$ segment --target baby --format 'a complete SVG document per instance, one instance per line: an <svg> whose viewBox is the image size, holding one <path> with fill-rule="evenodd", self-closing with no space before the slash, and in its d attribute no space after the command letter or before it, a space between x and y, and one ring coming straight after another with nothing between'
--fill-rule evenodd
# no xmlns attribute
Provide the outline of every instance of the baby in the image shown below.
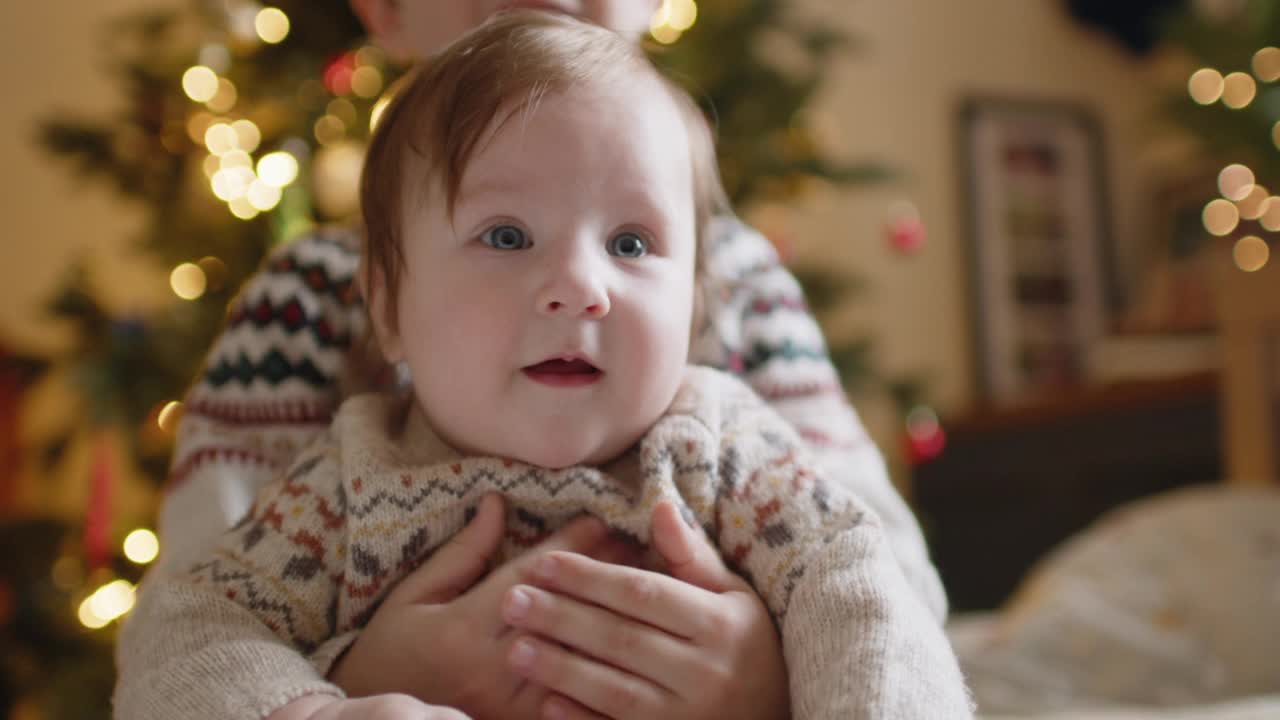
<svg viewBox="0 0 1280 720"><path fill-rule="evenodd" d="M189 575L148 586L122 636L117 712L127 718L192 716L213 703L227 716L259 718L311 693L342 696L324 677L395 583L459 531L486 492L504 494L510 514L506 551L513 554L584 512L647 544L654 506L669 501L706 530L730 565L750 581L778 623L788 668L793 714L796 718L967 717L972 714L954 657L936 622L904 581L875 515L845 489L824 480L791 427L733 377L687 364L710 218L724 207L710 131L691 98L662 78L638 49L612 33L565 17L521 11L500 15L448 48L405 87L382 117L370 147L361 188L366 231L362 275L376 340L411 388L407 398L365 393L345 402L331 426L277 481L265 487L251 511Z"/></svg>

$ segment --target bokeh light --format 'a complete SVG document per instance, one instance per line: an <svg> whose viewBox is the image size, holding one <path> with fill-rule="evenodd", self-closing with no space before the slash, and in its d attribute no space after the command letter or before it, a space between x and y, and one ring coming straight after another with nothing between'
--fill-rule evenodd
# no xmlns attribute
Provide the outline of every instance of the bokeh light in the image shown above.
<svg viewBox="0 0 1280 720"><path fill-rule="evenodd" d="M1273 82L1280 78L1280 48L1272 47L1266 47L1256 52L1252 59L1252 65L1255 76L1262 82Z"/></svg>
<svg viewBox="0 0 1280 720"><path fill-rule="evenodd" d="M1236 205L1230 201L1223 199L1215 199L1207 204L1203 212L1203 224L1207 231L1216 236L1224 236L1233 232L1239 223L1239 211Z"/></svg>
<svg viewBox="0 0 1280 720"><path fill-rule="evenodd" d="M257 167L257 175L264 182L279 188L285 187L294 181L298 174L298 162L289 152L277 151L265 155L259 159Z"/></svg>
<svg viewBox="0 0 1280 720"><path fill-rule="evenodd" d="M1238 240L1233 247L1233 260L1239 269L1246 272L1255 272L1262 269L1269 261L1270 252L1268 244L1258 236L1247 236Z"/></svg>
<svg viewBox="0 0 1280 720"><path fill-rule="evenodd" d="M207 286L205 274L200 267L192 263L183 263L174 268L170 276L170 283L172 291L179 297L186 300L195 300L203 295Z"/></svg>
<svg viewBox="0 0 1280 720"><path fill-rule="evenodd" d="M1224 104L1228 107L1234 109L1241 109L1248 106L1256 97L1257 87L1255 80L1251 75L1241 72L1234 72L1224 77L1224 86L1222 98Z"/></svg>
<svg viewBox="0 0 1280 720"><path fill-rule="evenodd" d="M198 65L190 68L183 73L182 84L185 94L193 101L203 103L207 102L215 96L219 87L219 78L210 67Z"/></svg>
<svg viewBox="0 0 1280 720"><path fill-rule="evenodd" d="M1262 216L1266 208L1266 202L1270 196L1268 191L1264 186L1256 185L1251 186L1246 197L1236 203L1242 219L1255 220Z"/></svg>
<svg viewBox="0 0 1280 720"><path fill-rule="evenodd" d="M126 557L135 564L144 565L154 561L159 552L159 540L153 531L146 529L136 529L128 534L123 543L123 550Z"/></svg>
<svg viewBox="0 0 1280 720"><path fill-rule="evenodd" d="M1244 165L1239 163L1226 166L1218 175L1218 188L1223 197L1233 201L1243 200L1247 196L1254 185L1256 178L1252 170Z"/></svg>
<svg viewBox="0 0 1280 720"><path fill-rule="evenodd" d="M1224 79L1220 72L1211 68L1202 68L1191 75L1188 84L1188 90L1193 100L1202 105L1209 105L1218 101L1222 96L1224 88Z"/></svg>
<svg viewBox="0 0 1280 720"><path fill-rule="evenodd" d="M257 12L254 21L255 30L259 38L265 43L274 44L281 42L287 37L290 29L290 22L286 14L280 9L273 7L265 7Z"/></svg>

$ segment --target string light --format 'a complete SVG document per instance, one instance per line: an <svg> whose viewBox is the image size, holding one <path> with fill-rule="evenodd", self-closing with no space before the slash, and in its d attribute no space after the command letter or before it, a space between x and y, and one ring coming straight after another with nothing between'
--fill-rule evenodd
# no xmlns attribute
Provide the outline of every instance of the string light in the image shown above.
<svg viewBox="0 0 1280 720"><path fill-rule="evenodd" d="M218 113L225 113L230 111L235 105L238 99L238 94L235 85L229 80L225 78L219 78L216 93L204 104L211 110Z"/></svg>
<svg viewBox="0 0 1280 720"><path fill-rule="evenodd" d="M237 134L228 123L214 123L207 128L204 137L204 143L211 154L220 156L238 148L239 139Z"/></svg>
<svg viewBox="0 0 1280 720"><path fill-rule="evenodd" d="M203 103L207 102L215 96L219 88L219 78L210 67L200 65L196 65L185 71L182 78L182 84L184 92L192 101Z"/></svg>
<svg viewBox="0 0 1280 720"><path fill-rule="evenodd" d="M1260 270L1268 263L1270 252L1268 244L1259 237L1250 235L1239 239L1235 244L1233 250L1233 258L1235 263L1240 270L1251 273Z"/></svg>
<svg viewBox="0 0 1280 720"><path fill-rule="evenodd" d="M1202 68L1191 75L1188 84L1188 90L1193 100L1202 105L1209 105L1215 103L1221 98L1224 87L1224 79L1220 72L1211 68Z"/></svg>
<svg viewBox="0 0 1280 720"><path fill-rule="evenodd" d="M242 119L232 122L230 126L235 133L237 138L237 147L241 150L249 153L255 152L261 141L261 133L257 125L248 119Z"/></svg>
<svg viewBox="0 0 1280 720"><path fill-rule="evenodd" d="M382 74L377 68L369 65L364 65L356 68L351 77L351 85L353 93L360 97L368 99L376 97L382 90L384 81Z"/></svg>
<svg viewBox="0 0 1280 720"><path fill-rule="evenodd" d="M254 19L254 27L259 38L264 42L270 44L278 44L286 38L290 30L290 22L286 14L278 8L272 7L266 7L257 12Z"/></svg>
<svg viewBox="0 0 1280 720"><path fill-rule="evenodd" d="M99 588L82 602L78 609L78 616L81 623L89 629L99 629L127 613L131 610L135 602L135 587L126 580L117 579Z"/></svg>
<svg viewBox="0 0 1280 720"><path fill-rule="evenodd" d="M186 300L194 300L202 296L206 288L206 278L202 269L193 263L181 263L171 272L170 279L171 290L179 297Z"/></svg>
<svg viewBox="0 0 1280 720"><path fill-rule="evenodd" d="M327 145L341 140L345 136L346 127L341 119L331 114L326 114L317 120L314 126L314 134L318 143L322 145Z"/></svg>
<svg viewBox="0 0 1280 720"><path fill-rule="evenodd" d="M289 152L277 151L265 155L259 159L257 167L257 175L263 182L281 189L293 182L298 174L298 162Z"/></svg>
<svg viewBox="0 0 1280 720"><path fill-rule="evenodd" d="M1273 82L1280 79L1280 48L1272 47L1266 47L1256 52L1251 60L1254 73L1261 82Z"/></svg>
<svg viewBox="0 0 1280 720"><path fill-rule="evenodd" d="M252 205L246 197L242 196L231 199L228 203L228 206L233 216L242 220L250 220L257 216L260 211Z"/></svg>
<svg viewBox="0 0 1280 720"><path fill-rule="evenodd" d="M1226 166L1218 175L1218 187L1222 196L1228 200L1237 201L1243 200L1247 196L1254 185L1256 179L1252 170L1244 165L1239 163Z"/></svg>
<svg viewBox="0 0 1280 720"><path fill-rule="evenodd" d="M651 18L650 27L650 34L658 42L664 44L671 44L677 41L683 33L690 29L696 21L698 9L694 0L663 0L661 5Z"/></svg>
<svg viewBox="0 0 1280 720"><path fill-rule="evenodd" d="M268 183L260 179L256 179L249 185L246 196L250 205L255 209L262 212L270 211L278 205L282 197L282 192L280 187Z"/></svg>
<svg viewBox="0 0 1280 720"><path fill-rule="evenodd" d="M1265 203L1259 220L1261 225L1267 230L1271 232L1280 232L1280 197L1273 196L1267 199Z"/></svg>
<svg viewBox="0 0 1280 720"><path fill-rule="evenodd" d="M1204 227L1212 234L1219 237L1228 235L1235 230L1239 223L1239 210L1235 204L1225 199L1216 199L1207 203L1202 216Z"/></svg>
<svg viewBox="0 0 1280 720"><path fill-rule="evenodd" d="M1231 109L1241 109L1248 106L1256 96L1257 86L1255 81L1251 75L1241 72L1234 72L1224 77L1224 88L1222 98L1224 104Z"/></svg>
<svg viewBox="0 0 1280 720"><path fill-rule="evenodd" d="M147 529L136 529L128 534L123 543L123 552L128 559L136 564L143 565L150 563L158 556L159 548L159 542L155 533Z"/></svg>
<svg viewBox="0 0 1280 720"><path fill-rule="evenodd" d="M1266 202L1270 196L1268 190L1264 187L1256 184L1251 186L1246 197L1236 203L1242 219L1253 220L1260 218L1266 209Z"/></svg>

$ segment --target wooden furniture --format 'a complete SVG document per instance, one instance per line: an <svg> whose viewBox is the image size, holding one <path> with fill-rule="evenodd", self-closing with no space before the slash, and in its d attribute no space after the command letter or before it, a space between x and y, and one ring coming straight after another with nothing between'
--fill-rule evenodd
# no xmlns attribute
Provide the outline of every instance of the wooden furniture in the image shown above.
<svg viewBox="0 0 1280 720"><path fill-rule="evenodd" d="M1237 269L1224 250L1215 265L1223 354L1223 389L1225 444L1228 473L1233 483L1262 484L1280 482L1280 247L1273 247L1271 260L1257 272L1247 273Z"/></svg>
<svg viewBox="0 0 1280 720"><path fill-rule="evenodd" d="M938 458L916 467L912 483L915 506L954 610L991 609L1003 602L1036 560L1109 509L1135 499L1185 485L1218 481L1223 477L1218 377L1213 373L1166 380L1137 382L1078 391L1052 400L1004 410L982 411L947 421L948 446Z"/></svg>

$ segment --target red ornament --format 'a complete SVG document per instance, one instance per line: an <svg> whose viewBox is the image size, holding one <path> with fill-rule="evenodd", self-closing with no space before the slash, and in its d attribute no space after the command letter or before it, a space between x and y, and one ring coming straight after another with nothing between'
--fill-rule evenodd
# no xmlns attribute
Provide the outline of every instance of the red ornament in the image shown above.
<svg viewBox="0 0 1280 720"><path fill-rule="evenodd" d="M912 465L917 465L931 460L939 456L946 447L946 434L933 410L923 405L912 410L907 416L905 446L908 462Z"/></svg>
<svg viewBox="0 0 1280 720"><path fill-rule="evenodd" d="M347 52L337 56L327 65L323 73L323 83L332 95L339 97L351 93L351 80L356 68L355 53Z"/></svg>
<svg viewBox="0 0 1280 720"><path fill-rule="evenodd" d="M111 556L111 528L112 498L115 481L113 465L114 453L110 435L101 431L94 440L90 471L90 486L85 518L83 543L86 565L90 570L107 566Z"/></svg>
<svg viewBox="0 0 1280 720"><path fill-rule="evenodd" d="M888 229L889 241L893 249L904 255L912 255L922 249L927 239L927 230L925 224L918 217L900 216L891 221Z"/></svg>

